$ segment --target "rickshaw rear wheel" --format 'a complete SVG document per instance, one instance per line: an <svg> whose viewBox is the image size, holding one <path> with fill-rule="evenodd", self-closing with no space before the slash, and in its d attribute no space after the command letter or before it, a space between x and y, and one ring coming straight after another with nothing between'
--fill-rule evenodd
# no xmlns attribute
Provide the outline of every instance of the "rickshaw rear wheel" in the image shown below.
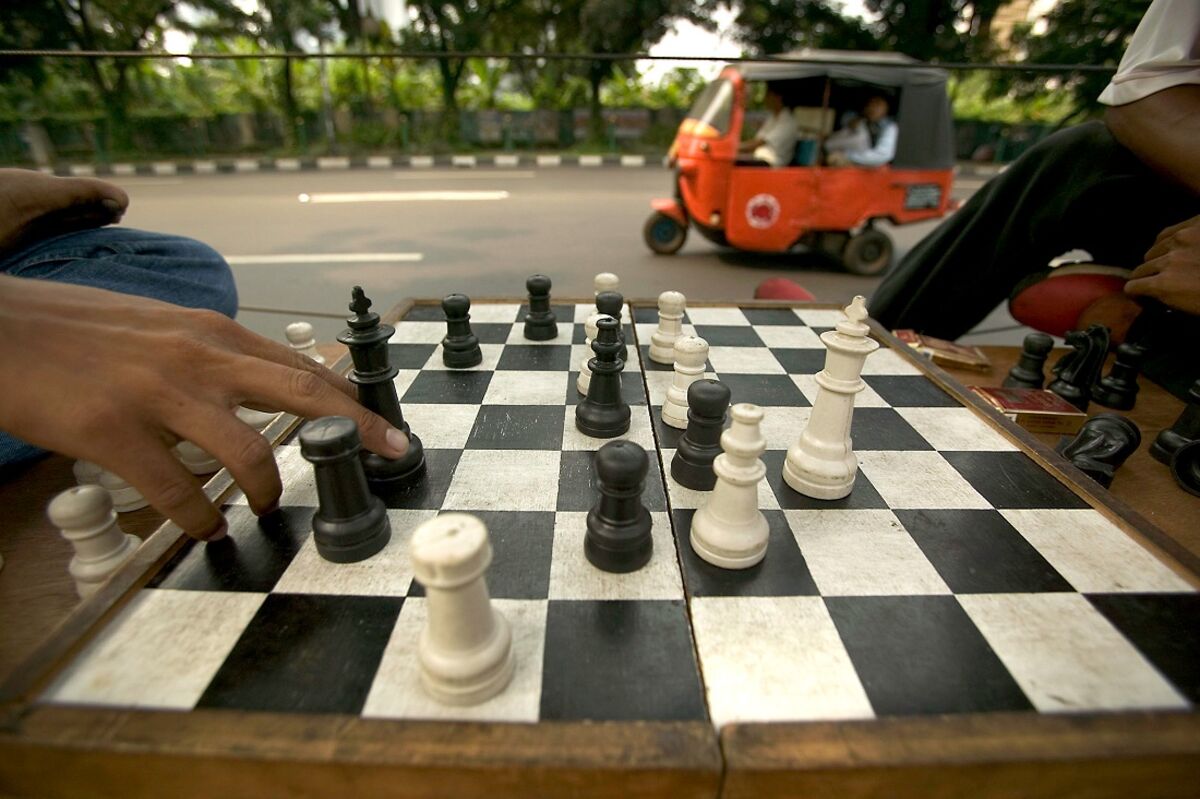
<svg viewBox="0 0 1200 799"><path fill-rule="evenodd" d="M683 245L686 239L687 229L665 213L655 211L650 216L643 227L643 236L646 244L655 254L668 255L676 253Z"/></svg>
<svg viewBox="0 0 1200 799"><path fill-rule="evenodd" d="M850 273L863 276L877 276L886 271L891 264L893 253L893 244L889 236L878 230L869 228L850 238L842 255L843 267Z"/></svg>

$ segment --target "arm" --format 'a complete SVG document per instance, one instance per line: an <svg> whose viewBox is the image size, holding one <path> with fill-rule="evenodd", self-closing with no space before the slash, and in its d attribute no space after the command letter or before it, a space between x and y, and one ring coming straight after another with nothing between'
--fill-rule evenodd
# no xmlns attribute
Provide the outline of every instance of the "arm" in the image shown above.
<svg viewBox="0 0 1200 799"><path fill-rule="evenodd" d="M1117 141L1130 150L1150 168L1200 195L1200 120L1200 85L1186 84L1165 89L1133 102L1108 108L1105 115L1105 123Z"/></svg>
<svg viewBox="0 0 1200 799"><path fill-rule="evenodd" d="M898 133L898 125L892 123L884 127L875 145L869 149L861 151L849 151L845 154L851 163L861 166L880 166L891 162L895 156Z"/></svg>
<svg viewBox="0 0 1200 799"><path fill-rule="evenodd" d="M1200 215L1163 231L1145 257L1145 262L1133 272L1125 287L1125 293L1134 296L1143 296L1159 300L1164 304L1190 314L1200 315Z"/></svg>

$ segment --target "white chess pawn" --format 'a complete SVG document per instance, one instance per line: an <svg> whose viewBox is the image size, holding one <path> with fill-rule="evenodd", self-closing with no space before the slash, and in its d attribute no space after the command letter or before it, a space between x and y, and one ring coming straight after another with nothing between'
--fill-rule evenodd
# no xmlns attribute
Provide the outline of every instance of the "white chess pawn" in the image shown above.
<svg viewBox="0 0 1200 799"><path fill-rule="evenodd" d="M266 428L278 415L278 413L266 412L256 410L242 406L238 406L234 411L239 420L249 425L259 432L263 432Z"/></svg>
<svg viewBox="0 0 1200 799"><path fill-rule="evenodd" d="M99 486L87 485L74 487L59 494L49 504L47 514L50 520L73 546L75 553L69 565L69 571L74 579L79 597L85 598L93 594L108 577L120 568L137 550L140 544L139 539L120 530L109 493Z"/></svg>
<svg viewBox="0 0 1200 799"><path fill-rule="evenodd" d="M480 703L502 691L511 679L514 669L511 629L506 618L492 606L484 576L493 556L485 525L477 517L461 513L446 513L423 523L413 534L411 550L415 576L426 589L428 621L419 638L418 651L423 686L432 697L446 704L467 705Z"/></svg>
<svg viewBox="0 0 1200 799"><path fill-rule="evenodd" d="M597 320L604 318L610 318L606 314L596 313L588 317L585 323L585 333L584 352L579 365L580 371L577 381L577 390L581 395L586 396L591 380L591 371L588 362L595 356L591 349L591 343L598 334Z"/></svg>
<svg viewBox="0 0 1200 799"><path fill-rule="evenodd" d="M149 502L141 495L139 491L119 476L106 470L101 470L96 483L108 492L114 509L118 512L128 512L138 510L149 506Z"/></svg>
<svg viewBox="0 0 1200 799"><path fill-rule="evenodd" d="M79 460L74 463L72 468L74 476L78 485L93 485L99 483L99 477L104 470L96 464L85 460Z"/></svg>
<svg viewBox="0 0 1200 799"><path fill-rule="evenodd" d="M693 551L706 562L725 569L744 569L755 565L765 557L769 535L769 526L765 517L758 509L758 484L765 476L766 468L760 458L766 448L766 442L761 433L760 425L764 415L761 407L747 403L739 403L731 407L732 426L721 435L722 454L716 457L713 466L717 481L706 502L693 517L690 540Z"/></svg>
<svg viewBox="0 0 1200 799"><path fill-rule="evenodd" d="M176 456L192 475L209 475L221 469L221 463L209 453L193 443L185 440L180 442L173 448Z"/></svg>
<svg viewBox="0 0 1200 799"><path fill-rule="evenodd" d="M673 357L674 363L674 375L662 408L662 419L665 424L680 429L687 429L687 390L692 383L703 377L709 348L705 340L696 336L682 336L675 341Z"/></svg>
<svg viewBox="0 0 1200 799"><path fill-rule="evenodd" d="M861 374L866 357L880 346L868 336L867 311L863 296L857 296L845 310L847 318L839 322L834 330L824 332L821 337L827 348L825 368L815 376L818 389L808 422L796 443L789 447L783 469L783 478L788 485L805 496L827 500L843 498L851 492L857 472L857 461L852 448L851 431L855 395L865 387Z"/></svg>
<svg viewBox="0 0 1200 799"><path fill-rule="evenodd" d="M606 291L619 291L619 279L617 275L610 272L603 272L595 275L594 280L594 289L596 294Z"/></svg>
<svg viewBox="0 0 1200 799"><path fill-rule="evenodd" d="M313 327L309 322L299 321L287 325L285 332L289 346L320 364L325 364L325 359L317 350Z"/></svg>
<svg viewBox="0 0 1200 799"><path fill-rule="evenodd" d="M658 301L658 327L652 335L649 356L652 361L663 364L672 364L674 360L674 344L682 335L682 320L684 315L686 299L682 293L675 291L667 291L660 294Z"/></svg>

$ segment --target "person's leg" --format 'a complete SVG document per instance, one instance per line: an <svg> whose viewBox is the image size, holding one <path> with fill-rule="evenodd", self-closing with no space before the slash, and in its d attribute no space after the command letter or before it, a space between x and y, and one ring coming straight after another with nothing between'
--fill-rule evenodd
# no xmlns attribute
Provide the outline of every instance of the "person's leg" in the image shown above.
<svg viewBox="0 0 1200 799"><path fill-rule="evenodd" d="M1044 139L991 181L912 250L885 278L870 301L872 316L888 328L913 328L941 338L955 339L974 327L1027 275L1044 269L1051 258L1073 248L1087 249L1099 264L1134 267L1162 229L1196 214L1200 200L1157 176L1114 140L1102 123L1096 122L1065 130Z"/></svg>

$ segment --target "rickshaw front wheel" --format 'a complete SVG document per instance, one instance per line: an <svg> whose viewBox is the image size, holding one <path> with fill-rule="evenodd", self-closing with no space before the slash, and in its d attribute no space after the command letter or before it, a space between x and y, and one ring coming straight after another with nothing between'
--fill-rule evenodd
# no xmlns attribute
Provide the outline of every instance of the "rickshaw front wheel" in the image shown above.
<svg viewBox="0 0 1200 799"><path fill-rule="evenodd" d="M666 214L656 211L650 215L643 228L643 234L645 242L650 249L657 254L668 255L676 253L683 245L686 239L687 230L675 220Z"/></svg>
<svg viewBox="0 0 1200 799"><path fill-rule="evenodd" d="M893 243L888 235L871 227L850 238L842 255L843 267L850 273L863 276L876 276L885 272L891 263L893 252Z"/></svg>

